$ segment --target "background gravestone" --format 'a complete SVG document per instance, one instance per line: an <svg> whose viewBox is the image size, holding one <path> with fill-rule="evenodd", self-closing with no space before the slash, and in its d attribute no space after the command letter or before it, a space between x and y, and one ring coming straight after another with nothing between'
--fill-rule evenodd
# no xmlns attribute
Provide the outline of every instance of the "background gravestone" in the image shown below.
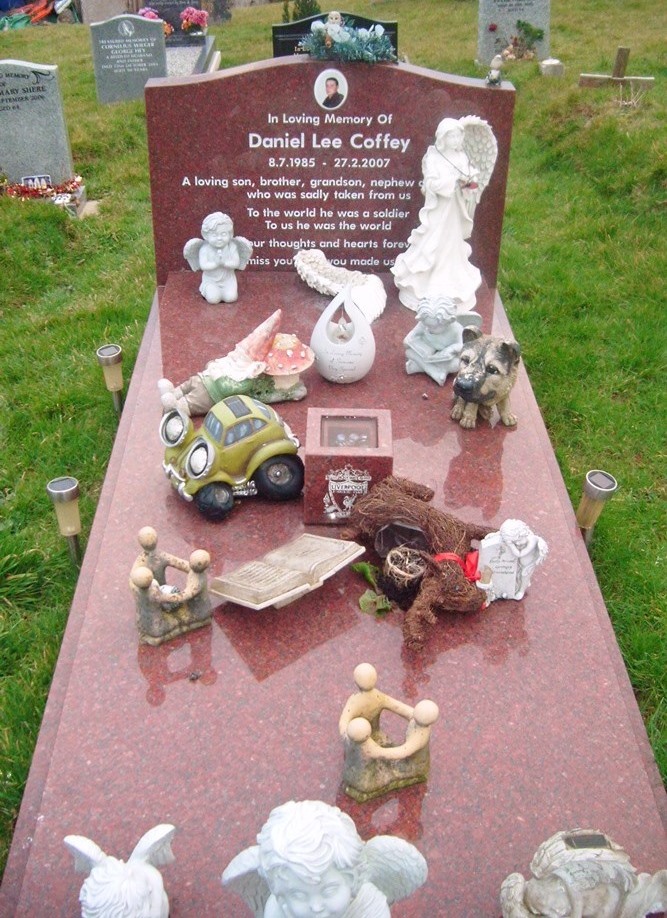
<svg viewBox="0 0 667 918"><path fill-rule="evenodd" d="M201 8L200 0L195 0L191 3L186 0L154 0L150 5L159 15L164 22L168 23L173 29L167 40L169 45L191 45L204 43L204 35L200 32L194 34L190 31L181 29L180 13L188 7Z"/></svg>
<svg viewBox="0 0 667 918"><path fill-rule="evenodd" d="M166 50L163 23L158 20L150 20L134 15L123 15L91 26L92 49L98 100L103 103L142 98L146 81L150 78L167 76Z"/></svg>
<svg viewBox="0 0 667 918"><path fill-rule="evenodd" d="M478 20L478 60L484 64L489 64L493 57L509 45L512 36L517 35L517 20L528 22L531 26L544 30L544 38L535 44L536 57L541 60L549 57L550 27L550 0L480 0Z"/></svg>
<svg viewBox="0 0 667 918"><path fill-rule="evenodd" d="M0 172L4 173L10 183L20 182L23 177L35 175L50 176L52 184L56 185L72 179L74 174L71 151L57 74L57 66L5 59L0 61L0 112L2 127L0 131Z"/></svg>
<svg viewBox="0 0 667 918"><path fill-rule="evenodd" d="M93 23L100 22L115 16L124 14L128 12L128 5L126 0L81 0L81 13L83 22L89 25ZM142 5L140 4L137 9Z"/></svg>

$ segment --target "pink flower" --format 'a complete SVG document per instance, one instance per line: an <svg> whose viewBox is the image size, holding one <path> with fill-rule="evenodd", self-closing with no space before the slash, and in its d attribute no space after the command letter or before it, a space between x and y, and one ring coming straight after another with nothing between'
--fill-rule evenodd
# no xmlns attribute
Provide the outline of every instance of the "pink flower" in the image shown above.
<svg viewBox="0 0 667 918"><path fill-rule="evenodd" d="M496 32L498 27L496 23L493 23L489 24L488 29L489 32Z"/></svg>

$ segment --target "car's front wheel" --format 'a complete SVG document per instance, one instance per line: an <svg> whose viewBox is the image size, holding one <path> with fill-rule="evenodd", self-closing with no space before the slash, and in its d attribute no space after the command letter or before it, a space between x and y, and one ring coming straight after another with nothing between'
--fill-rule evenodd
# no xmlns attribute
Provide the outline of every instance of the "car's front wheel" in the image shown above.
<svg viewBox="0 0 667 918"><path fill-rule="evenodd" d="M287 500L297 497L302 491L304 480L304 468L302 460L296 455L287 454L273 457L265 461L257 470L253 478L260 496L272 500Z"/></svg>
<svg viewBox="0 0 667 918"><path fill-rule="evenodd" d="M226 517L233 508L234 500L231 487L221 482L214 482L206 485L194 495L194 502L200 512L208 519L212 521L220 521Z"/></svg>

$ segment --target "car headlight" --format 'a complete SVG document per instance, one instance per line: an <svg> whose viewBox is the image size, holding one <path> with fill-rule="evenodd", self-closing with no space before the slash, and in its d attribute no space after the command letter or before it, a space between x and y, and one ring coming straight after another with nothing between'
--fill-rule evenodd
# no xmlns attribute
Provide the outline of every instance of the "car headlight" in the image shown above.
<svg viewBox="0 0 667 918"><path fill-rule="evenodd" d="M160 424L159 433L162 443L168 448L178 446L185 438L191 421L183 415L177 410L172 410L163 415Z"/></svg>
<svg viewBox="0 0 667 918"><path fill-rule="evenodd" d="M213 463L214 456L214 452L206 442L201 438L196 440L189 453L185 462L185 470L188 476L192 478L201 478L208 474Z"/></svg>

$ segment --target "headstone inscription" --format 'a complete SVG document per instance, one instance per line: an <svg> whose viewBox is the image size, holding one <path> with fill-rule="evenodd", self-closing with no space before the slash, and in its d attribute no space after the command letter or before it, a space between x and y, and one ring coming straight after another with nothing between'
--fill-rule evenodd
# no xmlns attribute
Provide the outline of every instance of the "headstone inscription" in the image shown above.
<svg viewBox="0 0 667 918"><path fill-rule="evenodd" d="M50 177L50 184L57 185L72 179L74 174L70 144L59 86L57 66L5 59L0 61L0 169L11 183L17 183L27 176Z"/></svg>
<svg viewBox="0 0 667 918"><path fill-rule="evenodd" d="M517 38L520 42L528 36L528 43L532 44L531 30L541 30L543 37L534 41L535 56L541 60L549 57L550 32L550 0L480 0L478 16L478 45L477 58L480 63L488 65L496 54L500 53L511 45L513 38ZM522 29L518 23L525 23L530 28Z"/></svg>
<svg viewBox="0 0 667 918"><path fill-rule="evenodd" d="M134 15L121 15L104 22L95 23L90 26L94 67L98 100L102 103L107 103L142 98L146 81L152 77L164 77L167 73L167 61L163 23L159 20L150 20Z"/></svg>
<svg viewBox="0 0 667 918"><path fill-rule="evenodd" d="M480 203L472 239L473 258L488 286L495 288L510 145L514 91L509 84L490 89L482 80L455 77L402 64L364 64L314 61L301 58L279 58L184 81L169 80L146 84L146 98L154 228L158 284L164 284L169 273L187 270L182 245L197 232L206 214L219 210L231 215L237 232L253 241L254 250L248 271L292 271L294 253L301 248L321 248L333 264L375 273L388 270L405 246L425 200L420 190L421 162L441 118L476 114L490 123L500 150L490 185ZM327 108L326 82L335 76L343 100L336 109ZM180 113L166 136L163 127L165 110Z"/></svg>

